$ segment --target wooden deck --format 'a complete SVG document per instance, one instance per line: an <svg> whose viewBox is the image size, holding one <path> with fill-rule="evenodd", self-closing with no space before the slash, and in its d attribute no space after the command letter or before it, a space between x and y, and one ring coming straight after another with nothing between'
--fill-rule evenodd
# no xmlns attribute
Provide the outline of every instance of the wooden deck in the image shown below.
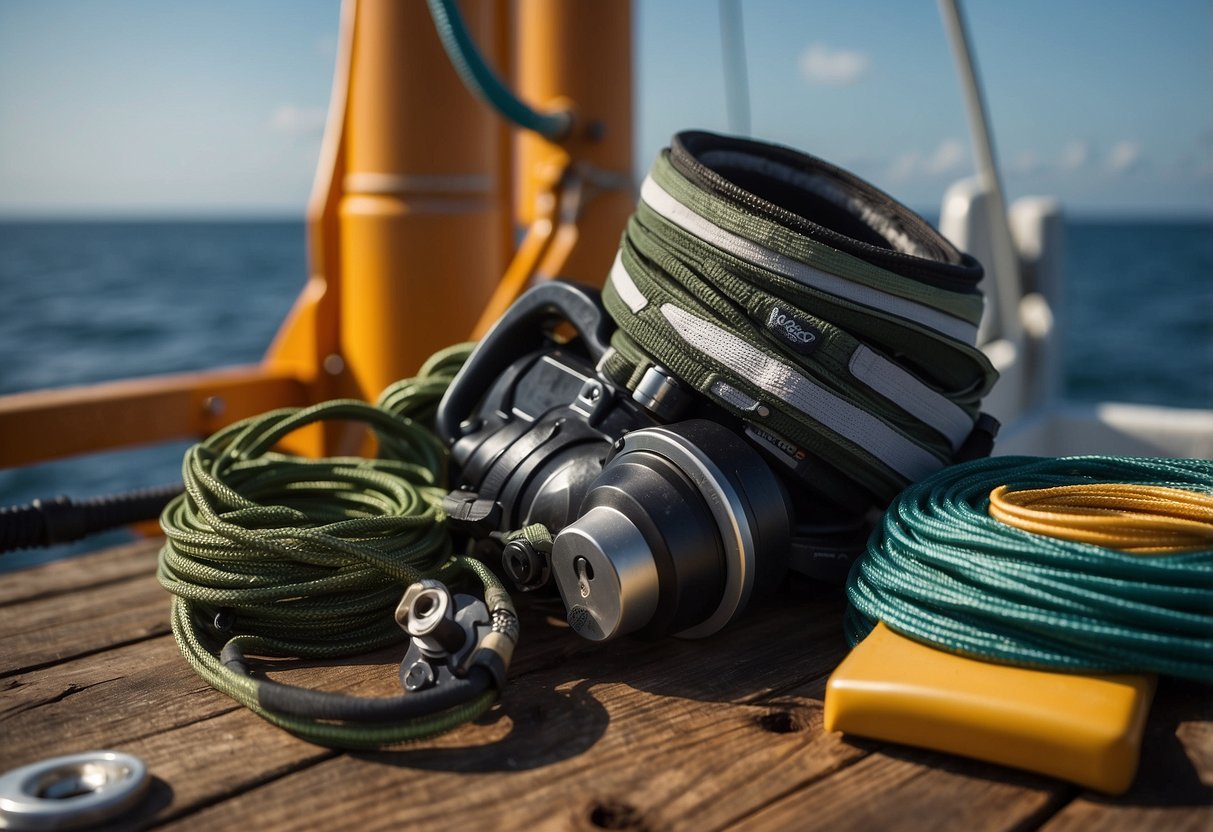
<svg viewBox="0 0 1213 832"><path fill-rule="evenodd" d="M0 720L4 770L49 756L105 748L133 753L146 761L155 779L148 799L122 826L222 829L694 829L1050 829L1213 830L1213 696L1208 686L1162 681L1149 722L1140 773L1130 793L1111 800L1049 778L938 754L827 734L820 725L825 678L844 654L838 600L806 600L796 588L709 642L625 640L605 647L588 645L535 610L523 612L523 637L503 700L482 721L395 754L345 754L310 745L276 729L208 687L185 665L168 630L168 596L152 577L158 542L149 541L23 572L0 574ZM397 655L383 654L335 668L303 668L282 674L289 681L374 695L398 692Z"/></svg>

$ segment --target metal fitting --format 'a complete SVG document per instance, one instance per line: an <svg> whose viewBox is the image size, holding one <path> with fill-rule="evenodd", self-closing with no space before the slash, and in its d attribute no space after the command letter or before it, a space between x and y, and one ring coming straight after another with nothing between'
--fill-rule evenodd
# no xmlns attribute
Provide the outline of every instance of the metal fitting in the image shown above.
<svg viewBox="0 0 1213 832"><path fill-rule="evenodd" d="M508 666L518 634L518 621L508 594L495 586L486 591L486 602L465 594L452 595L445 585L433 579L426 579L408 587L396 612L396 620L412 638L400 668L400 680L407 691L416 691L440 685L453 677L463 677L471 666L484 666L492 675L499 688L504 686Z"/></svg>
<svg viewBox="0 0 1213 832"><path fill-rule="evenodd" d="M456 611L454 601L447 587L437 580L425 579L408 587L395 613L396 622L414 639L426 656L440 658L459 652L467 641L469 635L455 619Z"/></svg>
<svg viewBox="0 0 1213 832"><path fill-rule="evenodd" d="M15 769L0 776L0 830L61 830L95 827L117 818L135 806L146 792L150 779L146 765L139 758L129 754L111 751L96 751L51 758Z"/></svg>
<svg viewBox="0 0 1213 832"><path fill-rule="evenodd" d="M538 546L525 539L517 539L506 543L502 553L502 568L520 591L527 592L547 586L551 572L550 566L551 542Z"/></svg>
<svg viewBox="0 0 1213 832"><path fill-rule="evenodd" d="M670 421L677 419L684 411L692 399L684 387L664 368L654 365L647 369L632 394L632 398L660 419Z"/></svg>

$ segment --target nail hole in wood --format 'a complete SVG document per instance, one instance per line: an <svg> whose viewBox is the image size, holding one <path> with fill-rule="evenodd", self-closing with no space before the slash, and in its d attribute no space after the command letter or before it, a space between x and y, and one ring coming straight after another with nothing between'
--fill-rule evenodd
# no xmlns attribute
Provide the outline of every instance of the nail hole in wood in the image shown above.
<svg viewBox="0 0 1213 832"><path fill-rule="evenodd" d="M774 710L760 716L757 721L761 728L769 732L782 734L802 731L809 726L809 714L802 709L793 708L784 710Z"/></svg>
<svg viewBox="0 0 1213 832"><path fill-rule="evenodd" d="M646 829L643 818L636 808L623 802L612 800L603 800L593 804L590 811L589 820L595 827L610 830L631 830L635 832Z"/></svg>

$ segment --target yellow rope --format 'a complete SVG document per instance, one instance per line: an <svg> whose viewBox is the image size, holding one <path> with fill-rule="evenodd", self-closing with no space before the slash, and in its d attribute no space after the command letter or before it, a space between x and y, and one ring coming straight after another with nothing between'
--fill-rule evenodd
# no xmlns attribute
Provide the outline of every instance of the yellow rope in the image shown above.
<svg viewBox="0 0 1213 832"><path fill-rule="evenodd" d="M989 514L1007 524L1031 532L1069 540L1094 544L1136 554L1170 554L1213 548L1213 496L1172 487L1117 483L1088 484L1012 491L1004 484L990 492Z"/></svg>

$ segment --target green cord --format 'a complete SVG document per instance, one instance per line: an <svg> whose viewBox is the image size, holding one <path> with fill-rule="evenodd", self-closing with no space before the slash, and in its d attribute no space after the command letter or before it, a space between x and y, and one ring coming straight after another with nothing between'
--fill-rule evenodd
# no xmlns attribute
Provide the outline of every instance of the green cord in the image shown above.
<svg viewBox="0 0 1213 832"><path fill-rule="evenodd" d="M279 714L260 705L257 679L224 666L217 656L223 641L234 641L247 654L280 657L331 658L362 653L405 640L392 614L407 585L426 577L448 582L477 580L487 593L501 591L500 582L475 559L453 556L441 506L447 454L440 440L424 426L472 346L464 344L437 353L417 376L386 389L379 407L355 400L337 400L305 408L281 409L230 425L187 451L183 463L184 493L165 508L160 522L167 538L159 559L158 579L174 596L171 627L186 660L207 682L268 720L312 742L343 748L376 748L448 730L483 713L497 697L493 689L441 712L397 724L344 724ZM270 450L280 439L303 426L326 420L361 421L376 433L381 459L345 458L307 459Z"/></svg>
<svg viewBox="0 0 1213 832"><path fill-rule="evenodd" d="M853 567L848 582L847 637L854 646L880 621L899 633L950 651L1011 664L1070 671L1151 672L1213 682L1213 549L1178 554L1145 556L1023 531L988 515L989 493L997 486L1007 484L1012 490L1107 482L1159 485L1213 494L1213 461L1181 459L1147 459L1093 456L1064 458L996 457L953 466L903 491L888 509L870 541L868 551Z"/></svg>

